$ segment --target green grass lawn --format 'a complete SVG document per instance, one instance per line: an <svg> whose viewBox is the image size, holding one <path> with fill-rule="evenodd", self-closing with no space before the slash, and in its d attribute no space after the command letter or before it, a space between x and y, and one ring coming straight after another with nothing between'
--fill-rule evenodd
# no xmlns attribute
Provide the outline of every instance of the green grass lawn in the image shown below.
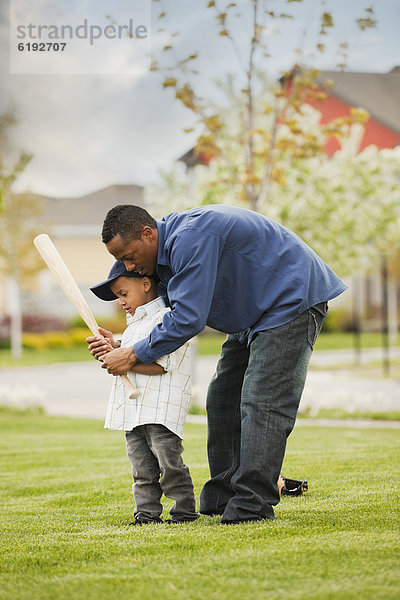
<svg viewBox="0 0 400 600"><path fill-rule="evenodd" d="M2 414L0 418L2 455L0 579L0 598L8 600L94 600L128 598L147 600L326 599L397 599L400 595L398 543L399 535L398 465L400 460L400 437L398 431L298 427L289 440L284 472L289 476L308 478L310 489L302 498L283 498L277 509L275 521L232 526L219 525L219 518L203 517L193 524L128 527L132 514L130 467L125 455L123 433L104 430L100 421ZM191 469L197 497L208 474L205 448L206 426L190 424L186 427L185 458Z"/></svg>
<svg viewBox="0 0 400 600"><path fill-rule="evenodd" d="M24 349L22 358L16 361L12 359L11 354L9 349L0 349L0 367L33 365L38 364L48 364L52 363L91 360L92 358L88 352L86 344L69 348L55 348L44 350L36 350L29 348ZM320 335L316 344L316 350L352 349L354 342L353 335L348 333L330 333ZM197 351L199 355L214 355L220 353L221 346L227 336L221 334L199 335ZM362 348L380 347L382 342L380 333L363 333L361 336L361 344Z"/></svg>
<svg viewBox="0 0 400 600"><path fill-rule="evenodd" d="M322 333L318 338L315 347L316 350L354 349L354 334L350 333L333 332L331 333ZM366 348L382 347L382 334L373 332L363 332L360 337L361 349Z"/></svg>
<svg viewBox="0 0 400 600"><path fill-rule="evenodd" d="M83 345L70 348L53 348L45 350L38 350L30 348L24 348L21 359L14 360L9 349L0 349L0 367L37 365L48 364L63 362L72 362L90 360L94 360L89 353L87 349L87 345Z"/></svg>

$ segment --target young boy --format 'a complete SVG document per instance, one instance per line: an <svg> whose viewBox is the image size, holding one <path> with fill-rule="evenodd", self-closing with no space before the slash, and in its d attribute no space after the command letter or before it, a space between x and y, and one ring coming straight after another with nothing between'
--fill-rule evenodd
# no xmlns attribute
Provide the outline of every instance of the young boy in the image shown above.
<svg viewBox="0 0 400 600"><path fill-rule="evenodd" d="M116 430L125 430L127 454L132 466L134 499L136 504L133 524L162 523L160 516L163 509L160 499L163 493L175 501L169 522L176 523L196 520L200 515L196 512L193 485L189 470L182 460L183 444L183 430L190 401L190 348L187 342L181 348L149 365L138 363L127 375L140 392L139 398L130 400L121 377L116 377L111 391L105 424L105 428ZM118 347L129 347L139 340L148 336L156 324L162 322L164 315L169 311L162 298L157 296L157 279L153 276L149 277L127 270L122 262L115 261L107 280L91 288L92 292L101 299L108 301L117 299L126 313L128 326L123 334L121 342L115 340L111 332L100 328L100 333L106 337L106 349L111 350Z"/></svg>

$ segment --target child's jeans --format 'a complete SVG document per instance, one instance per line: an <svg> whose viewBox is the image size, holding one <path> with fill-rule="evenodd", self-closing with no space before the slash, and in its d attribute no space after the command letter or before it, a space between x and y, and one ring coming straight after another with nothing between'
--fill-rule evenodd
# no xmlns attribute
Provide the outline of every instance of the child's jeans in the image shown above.
<svg viewBox="0 0 400 600"><path fill-rule="evenodd" d="M184 449L180 438L166 427L160 424L147 424L136 427L131 431L125 432L128 457L131 463L134 483L132 487L136 507L133 515L138 519L150 520L159 518L163 510L160 500L163 493L167 497L172 499L176 502L170 511L173 520L181 521L196 520L199 515L195 509L195 501L192 480L188 468L184 463L181 456Z"/></svg>

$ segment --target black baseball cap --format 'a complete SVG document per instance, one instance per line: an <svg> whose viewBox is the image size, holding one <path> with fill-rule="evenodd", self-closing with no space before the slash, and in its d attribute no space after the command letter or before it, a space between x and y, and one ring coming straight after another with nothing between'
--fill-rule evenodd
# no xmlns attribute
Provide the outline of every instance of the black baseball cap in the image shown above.
<svg viewBox="0 0 400 600"><path fill-rule="evenodd" d="M92 287L90 289L96 296L103 300L107 301L116 300L117 296L112 292L110 287L110 283L116 279L121 276L128 277L143 278L145 276L133 271L128 271L122 261L116 260L109 273L107 280Z"/></svg>

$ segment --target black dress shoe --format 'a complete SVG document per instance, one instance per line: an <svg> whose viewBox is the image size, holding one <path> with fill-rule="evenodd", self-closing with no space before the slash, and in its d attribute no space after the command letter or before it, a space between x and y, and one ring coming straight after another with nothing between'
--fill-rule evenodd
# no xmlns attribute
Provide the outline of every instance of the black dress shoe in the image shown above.
<svg viewBox="0 0 400 600"><path fill-rule="evenodd" d="M200 513L204 515L211 516L219 516L223 515L225 509L220 509L222 510L218 510L210 511L200 510Z"/></svg>
<svg viewBox="0 0 400 600"><path fill-rule="evenodd" d="M151 519L147 519L141 518L143 519L137 518L135 518L133 522L129 523L130 526L143 525L148 524L152 524L157 523L155 524L163 523L163 520L159 518Z"/></svg>
<svg viewBox="0 0 400 600"><path fill-rule="evenodd" d="M194 518L190 518L176 519L173 519L175 518L167 519L163 522L167 524L184 523L193 522L197 521L198 517Z"/></svg>

